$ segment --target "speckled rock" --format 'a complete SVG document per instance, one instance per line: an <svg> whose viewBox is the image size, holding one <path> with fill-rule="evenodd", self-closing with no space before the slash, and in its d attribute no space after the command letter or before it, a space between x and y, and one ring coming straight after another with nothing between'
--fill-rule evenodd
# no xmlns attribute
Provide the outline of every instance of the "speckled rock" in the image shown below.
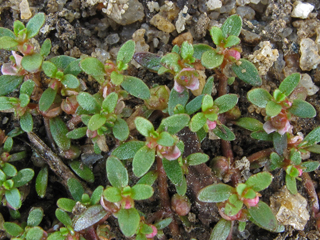
<svg viewBox="0 0 320 240"><path fill-rule="evenodd" d="M243 41L248 43L255 44L259 43L261 40L261 36L255 33L248 31L244 29L242 29L241 32L241 36Z"/></svg>
<svg viewBox="0 0 320 240"><path fill-rule="evenodd" d="M180 9L176 6L174 2L170 1L165 1L165 4L160 7L160 14L167 19L171 21L177 19Z"/></svg>
<svg viewBox="0 0 320 240"><path fill-rule="evenodd" d="M296 1L294 5L295 5L292 11L291 16L292 17L297 18L306 19L311 12L313 11L314 7L312 4L308 3L304 3L300 1Z"/></svg>
<svg viewBox="0 0 320 240"><path fill-rule="evenodd" d="M302 20L294 21L292 24L294 27L298 29L297 34L299 38L300 39L304 38L308 38L313 37L316 33L316 31L319 27L320 29L320 21L317 19L305 19L307 20Z"/></svg>
<svg viewBox="0 0 320 240"><path fill-rule="evenodd" d="M188 7L186 6L184 6L183 10L180 11L178 17L178 18L175 24L176 29L178 33L180 33L185 30L185 25L187 20L188 21L191 17L188 13Z"/></svg>
<svg viewBox="0 0 320 240"><path fill-rule="evenodd" d="M249 20L253 20L255 16L255 12L251 7L245 6L241 6L237 8L237 13L240 17L245 18Z"/></svg>
<svg viewBox="0 0 320 240"><path fill-rule="evenodd" d="M301 40L300 45L300 51L301 55L300 60L300 68L304 71L309 71L316 68L317 66L320 62L320 57L318 54L318 50L317 46L313 40L309 38L305 38Z"/></svg>
<svg viewBox="0 0 320 240"><path fill-rule="evenodd" d="M167 19L165 18L160 14L155 14L150 21L151 24L158 28L158 29L167 33L170 33L174 31L175 30L175 26Z"/></svg>
<svg viewBox="0 0 320 240"><path fill-rule="evenodd" d="M150 12L158 11L160 10L159 3L154 1L148 1L147 4L148 8Z"/></svg>
<svg viewBox="0 0 320 240"><path fill-rule="evenodd" d="M307 90L308 96L312 96L312 95L316 94L316 93L319 89L320 88L316 86L312 80L312 78L307 74L301 74L301 78L299 84L299 86L305 87Z"/></svg>
<svg viewBox="0 0 320 240"><path fill-rule="evenodd" d="M199 39L204 37L206 35L210 21L210 19L207 15L206 13L202 14L201 14L199 19L195 27L195 32L196 36L194 36L195 39Z"/></svg>
<svg viewBox="0 0 320 240"><path fill-rule="evenodd" d="M114 1L109 1L108 6L106 9L102 9L102 11L106 13L112 20L121 25L128 25L138 21L144 20L143 19L145 15L143 5L137 0L122 0L118 1L112 0Z"/></svg>
<svg viewBox="0 0 320 240"><path fill-rule="evenodd" d="M210 11L221 8L222 7L222 3L221 0L208 0L206 3L208 10Z"/></svg>
<svg viewBox="0 0 320 240"><path fill-rule="evenodd" d="M21 19L27 19L31 18L32 14L30 10L28 0L22 0L19 6L20 7Z"/></svg>
<svg viewBox="0 0 320 240"><path fill-rule="evenodd" d="M276 49L272 49L272 47L269 41L264 41L259 44L260 49L256 51L251 55L248 56L248 60L252 62L257 68L260 75L266 75L270 68L277 59L279 55L278 50Z"/></svg>
<svg viewBox="0 0 320 240"><path fill-rule="evenodd" d="M236 0L237 5L241 6L245 6L245 5L250 3L252 1L250 0Z"/></svg>
<svg viewBox="0 0 320 240"><path fill-rule="evenodd" d="M310 217L307 208L307 200L302 196L298 192L295 196L289 192L285 186L278 193L274 194L270 199L270 207L275 215L278 221L284 225L291 225L294 229L299 230L303 230L306 224Z"/></svg>

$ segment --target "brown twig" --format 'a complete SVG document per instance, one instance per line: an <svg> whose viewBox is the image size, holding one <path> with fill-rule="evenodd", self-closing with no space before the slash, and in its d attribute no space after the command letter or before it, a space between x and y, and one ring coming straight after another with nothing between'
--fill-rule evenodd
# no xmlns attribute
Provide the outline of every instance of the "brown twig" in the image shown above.
<svg viewBox="0 0 320 240"><path fill-rule="evenodd" d="M172 217L172 221L169 226L172 235L174 239L179 239L181 238L179 228L176 221L174 217L174 215L171 209L171 205L170 198L168 193L167 184L167 177L165 171L163 167L162 160L161 158L157 156L156 159L158 175L158 183L160 195L160 199L161 205L165 212L166 212Z"/></svg>
<svg viewBox="0 0 320 240"><path fill-rule="evenodd" d="M29 139L33 146L34 150L38 151L37 152L49 166L52 171L58 176L62 184L68 189L68 187L67 183L70 178L73 178L78 180L84 188L85 192L91 195L92 193L91 189L86 186L86 184L79 180L62 161L41 139L35 134L31 132L28 135Z"/></svg>
<svg viewBox="0 0 320 240"><path fill-rule="evenodd" d="M249 163L251 163L257 160L262 158L269 157L271 153L275 151L274 148L267 148L269 149L262 150L253 154L246 158L251 162Z"/></svg>
<svg viewBox="0 0 320 240"><path fill-rule="evenodd" d="M312 202L312 208L313 216L315 217L319 212L319 202L316 190L315 189L314 185L310 176L307 172L303 172L302 177L304 185L305 188Z"/></svg>

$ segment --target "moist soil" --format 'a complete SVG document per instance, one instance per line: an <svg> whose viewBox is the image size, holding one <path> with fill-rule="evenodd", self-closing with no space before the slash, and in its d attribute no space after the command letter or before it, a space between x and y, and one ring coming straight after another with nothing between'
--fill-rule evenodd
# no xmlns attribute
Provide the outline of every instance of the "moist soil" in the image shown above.
<svg viewBox="0 0 320 240"><path fill-rule="evenodd" d="M52 42L52 52L49 57L66 54L77 58L92 55L104 60L103 54L109 53L111 60L115 60L115 54L119 48L125 41L129 40L134 32L141 28L147 29L145 39L150 47L149 51L160 55L171 51L173 46L172 42L180 33L174 31L167 35L169 40L158 38L159 44L153 44L154 38L148 36L148 31L162 32L150 24L150 20L157 12L151 12L147 5L148 1L141 0L145 17L140 21L127 25L119 25L111 19L102 11L103 4L90 5L84 0L63 0L59 1L43 0L28 0L32 13L43 12L48 16L45 24L50 25L50 30L39 34L36 39L41 45L46 38L50 38ZM285 67L296 66L297 71L301 73L309 73L316 85L320 86L319 67L308 71L302 71L299 67L299 38L297 29L293 25L294 21L302 20L290 17L293 1L287 0L268 0L256 4L250 3L245 6L251 9L255 15L244 19L243 29L254 32L259 36L252 40L244 40L245 34L240 35L241 40L242 56L246 57L258 49L257 44L261 41L270 41L272 48L279 50L281 67L275 63L262 78L264 87L273 91L280 83L284 76ZM208 176L213 173L201 172L201 169L192 169L188 178L188 188L187 195L190 199L192 204L190 213L184 219L175 214L180 230L181 239L209 239L210 232L220 218L215 204L197 202L195 188L192 181L199 183L202 187L210 184L200 177ZM230 15L236 13L239 6L231 0L222 1L225 7L231 6L230 10L220 14L218 9L209 12L204 0L179 0L175 2L178 12L187 6L190 17L183 32L190 31L193 36L193 43L206 43L213 46L208 30L209 24L222 23ZM35 179L25 188L26 198L20 210L22 220L26 217L31 207L40 206L44 209L45 216L40 226L47 230L56 222L54 214L57 199L64 197L70 197L53 172L50 172L48 188L46 196L42 199L37 196L34 187ZM232 239L319 239L320 235L315 226L315 220L311 217L303 231L298 231L288 225L283 233L274 233L264 230L249 222L244 232L239 232L235 225ZM236 140L231 142L232 149L236 160L243 158L261 150L272 147L272 143L254 140L250 136L250 132L234 125L230 125L236 136ZM247 93L252 87L236 79L233 85L228 86L228 92L237 94L239 98L238 104L242 117L253 117L263 122L263 116L251 107L246 97ZM320 124L320 97L317 93L306 100L317 109L317 116L312 119L297 119L292 122L294 134L301 132L305 135ZM137 68L131 64L127 74L141 78L150 87L155 84L166 85L171 89L173 85L172 76L166 74L161 76L142 68ZM0 26L11 29L15 20L21 20L17 1L0 0L1 17ZM23 134L14 139L15 143L15 151L27 150L28 158L18 164L18 168L27 167L33 168L36 176L40 168L32 164L37 157L32 152L27 135ZM156 181L154 185L155 193L151 199L136 202L136 208L145 214L147 219L160 209L160 198ZM105 160L110 153L103 153L103 158L91 166L95 176L95 182L87 185L92 189L99 185L106 186L108 183L105 172ZM269 204L269 198L285 184L284 179L285 173L281 170L273 172L274 178L270 187L262 192L262 200ZM201 150L212 158L222 155L220 140L212 140L207 137L201 143ZM12 114L0 113L0 128L8 132L20 125ZM50 141L47 137L42 117L34 117L34 132L50 147ZM112 234L110 239L124 239L119 229L117 220L110 216L106 223L110 226ZM95 93L98 89L98 84L84 73L78 76L87 83L89 93ZM315 7L312 17L319 27L320 11L320 3L316 0L309 0ZM132 97L125 101L127 107L134 109L144 102ZM0 50L0 64L9 61L10 51ZM310 174L317 190L319 190L319 170ZM310 200L301 182L298 181L298 192L307 199L310 206ZM1 207L1 212L4 217L5 221L11 221L7 207ZM118 34L119 40L113 43L105 40L111 34ZM132 184L138 180L131 172L131 163L127 162ZM73 143L83 147L91 143L83 139ZM170 197L175 193L175 188L168 180L168 188ZM111 150L117 144L111 137L106 140ZM195 140L190 142L188 146L196 148L200 143ZM172 237L170 231L166 227L164 240ZM320 161L320 155L311 154L310 159ZM251 169L251 173L261 172L262 168ZM205 75L210 76L215 72L207 70ZM284 30L292 32L284 38ZM67 121L69 116L62 116L63 120ZM316 34L309 36L315 41ZM160 6L164 5L165 1L159 1ZM162 119L157 118L155 125ZM3 233L1 239L7 239ZM214 87L218 88L217 80ZM284 26L282 19L286 20ZM44 87L47 82L43 80ZM199 29L204 25L204 30ZM236 3L245 2L240 0ZM176 21L177 16L172 22Z"/></svg>

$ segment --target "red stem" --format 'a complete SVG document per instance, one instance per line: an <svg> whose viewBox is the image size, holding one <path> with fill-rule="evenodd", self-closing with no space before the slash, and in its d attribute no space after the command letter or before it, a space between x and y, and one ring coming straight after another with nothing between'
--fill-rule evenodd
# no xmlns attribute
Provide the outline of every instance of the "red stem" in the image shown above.
<svg viewBox="0 0 320 240"><path fill-rule="evenodd" d="M312 202L312 208L313 216L315 217L319 212L319 202L316 190L315 191L315 187L310 176L307 172L303 172L302 177L304 185L305 188Z"/></svg>
<svg viewBox="0 0 320 240"><path fill-rule="evenodd" d="M165 212L166 212L172 217L172 221L169 226L172 235L174 239L180 239L180 235L179 228L175 219L173 213L171 209L171 204L170 199L167 188L167 177L164 168L163 169L162 159L158 157L156 157L157 169L159 175L158 176L158 183L160 195L160 199L161 205Z"/></svg>
<svg viewBox="0 0 320 240"><path fill-rule="evenodd" d="M249 163L251 163L257 160L262 158L269 157L272 152L274 152L274 148L267 148L269 149L262 150L253 154L246 158L251 162Z"/></svg>

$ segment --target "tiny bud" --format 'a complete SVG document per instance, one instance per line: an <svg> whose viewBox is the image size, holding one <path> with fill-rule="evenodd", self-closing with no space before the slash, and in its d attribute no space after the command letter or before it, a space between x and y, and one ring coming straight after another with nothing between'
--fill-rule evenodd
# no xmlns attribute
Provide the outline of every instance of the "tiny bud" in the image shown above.
<svg viewBox="0 0 320 240"><path fill-rule="evenodd" d="M189 200L187 196L182 196L178 194L175 194L171 199L171 206L174 211L180 216L184 216L188 214L190 212L191 206L190 200Z"/></svg>
<svg viewBox="0 0 320 240"><path fill-rule="evenodd" d="M148 109L157 110L163 110L167 108L168 104L170 91L167 86L158 86L151 89L150 90L151 97L147 100L145 100L145 103L148 108Z"/></svg>
<svg viewBox="0 0 320 240"><path fill-rule="evenodd" d="M251 207L253 207L257 205L259 201L259 196L254 197L256 198L250 199L246 199L245 198L244 203Z"/></svg>
<svg viewBox="0 0 320 240"><path fill-rule="evenodd" d="M62 101L61 106L61 108L65 113L70 114L74 114L79 105L76 99L76 96L70 96L72 97L68 97Z"/></svg>
<svg viewBox="0 0 320 240"><path fill-rule="evenodd" d="M238 106L236 106L234 107L225 113L226 119L229 120L236 120L240 118L241 116L241 112Z"/></svg>
<svg viewBox="0 0 320 240"><path fill-rule="evenodd" d="M213 171L219 178L223 178L227 173L229 169L229 164L228 159L222 156L218 156L211 160L211 161L210 165Z"/></svg>
<svg viewBox="0 0 320 240"><path fill-rule="evenodd" d="M155 226L151 225L150 226L153 230L153 232L149 234L144 235L146 236L146 238L150 239L157 235L157 228Z"/></svg>

